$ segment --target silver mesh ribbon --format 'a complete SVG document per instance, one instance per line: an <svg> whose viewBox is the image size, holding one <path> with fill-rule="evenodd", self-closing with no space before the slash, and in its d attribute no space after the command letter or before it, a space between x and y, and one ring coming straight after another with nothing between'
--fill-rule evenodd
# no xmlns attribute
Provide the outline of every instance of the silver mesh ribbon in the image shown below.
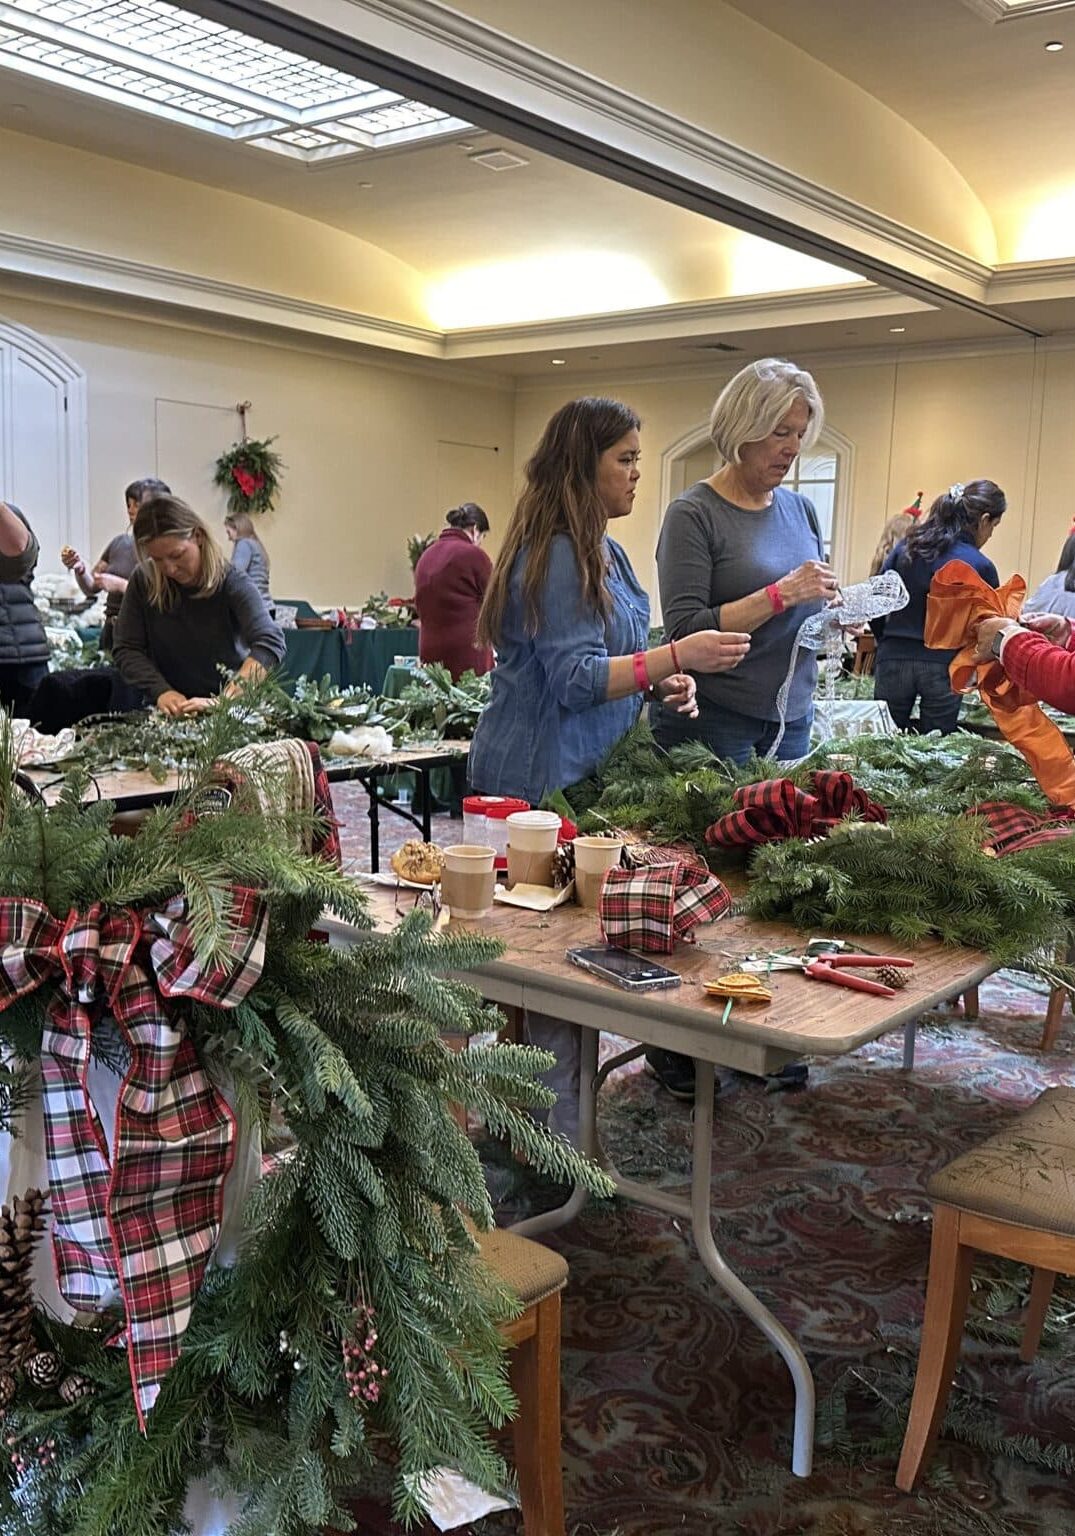
<svg viewBox="0 0 1075 1536"><path fill-rule="evenodd" d="M776 698L779 726L767 755L774 757L785 733L787 704L800 648L824 652L828 661L826 682L828 698L835 699L836 665L843 653L843 630L889 614L906 606L910 596L898 572L889 571L842 589L836 603L806 618L801 625L792 648L787 673Z"/></svg>

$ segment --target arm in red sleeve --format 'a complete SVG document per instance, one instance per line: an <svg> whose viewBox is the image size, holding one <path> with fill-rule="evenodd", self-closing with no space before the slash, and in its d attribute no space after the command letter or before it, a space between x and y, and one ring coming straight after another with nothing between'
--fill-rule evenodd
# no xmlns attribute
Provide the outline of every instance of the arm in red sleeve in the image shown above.
<svg viewBox="0 0 1075 1536"><path fill-rule="evenodd" d="M1012 635L1003 646L1003 668L1008 677L1034 695L1036 699L1065 713L1075 713L1075 650L1059 648L1041 635L1028 631Z"/></svg>

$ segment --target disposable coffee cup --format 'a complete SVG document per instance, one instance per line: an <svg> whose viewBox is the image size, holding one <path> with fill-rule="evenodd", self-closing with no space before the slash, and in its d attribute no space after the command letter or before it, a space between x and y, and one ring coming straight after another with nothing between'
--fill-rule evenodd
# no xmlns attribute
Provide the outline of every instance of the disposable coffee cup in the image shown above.
<svg viewBox="0 0 1075 1536"><path fill-rule="evenodd" d="M447 847L444 851L441 884L441 898L450 911L453 918L479 918L488 915L492 907L494 894L496 849L490 846L463 844Z"/></svg>
<svg viewBox="0 0 1075 1536"><path fill-rule="evenodd" d="M623 840L594 836L580 836L574 840L575 860L575 895L580 906L597 909L601 889L608 871L619 865L623 847Z"/></svg>
<svg viewBox="0 0 1075 1536"><path fill-rule="evenodd" d="M509 887L519 883L551 887L555 852L562 824L560 816L553 812L535 810L512 813L507 819L507 874Z"/></svg>

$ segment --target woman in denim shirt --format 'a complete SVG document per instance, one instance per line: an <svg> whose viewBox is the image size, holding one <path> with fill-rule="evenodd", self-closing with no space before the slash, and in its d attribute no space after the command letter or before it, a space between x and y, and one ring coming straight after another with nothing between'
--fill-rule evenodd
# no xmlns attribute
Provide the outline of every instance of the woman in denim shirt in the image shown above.
<svg viewBox="0 0 1075 1536"><path fill-rule="evenodd" d="M639 472L639 418L624 404L604 398L585 398L565 404L550 420L525 470L526 482L493 571L479 621L477 640L498 650L489 701L479 721L470 753L469 779L477 793L520 797L532 803L595 772L615 742L636 722L644 696L655 697L680 714L696 712L694 672L717 672L737 666L749 649L748 635L705 630L648 651L649 603L622 548L606 534L608 521L631 515ZM573 1138L577 1129L578 1028L531 1014L530 1039L558 1056L548 1082L562 1097L552 1117L555 1128Z"/></svg>

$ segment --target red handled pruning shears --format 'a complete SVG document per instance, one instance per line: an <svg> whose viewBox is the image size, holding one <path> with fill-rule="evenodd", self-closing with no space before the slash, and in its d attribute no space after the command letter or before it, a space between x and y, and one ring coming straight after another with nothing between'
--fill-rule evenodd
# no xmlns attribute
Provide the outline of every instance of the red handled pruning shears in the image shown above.
<svg viewBox="0 0 1075 1536"><path fill-rule="evenodd" d="M831 953L812 959L805 956L803 964L804 973L813 979L891 999L897 994L894 989L878 981L861 976L842 974L842 968L864 967L877 968L882 965L898 968L912 968L914 960L899 957L855 954Z"/></svg>

